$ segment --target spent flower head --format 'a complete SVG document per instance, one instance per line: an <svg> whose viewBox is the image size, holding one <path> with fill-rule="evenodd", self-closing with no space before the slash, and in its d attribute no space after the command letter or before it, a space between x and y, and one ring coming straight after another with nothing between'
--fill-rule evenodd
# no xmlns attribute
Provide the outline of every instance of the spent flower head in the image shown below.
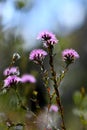
<svg viewBox="0 0 87 130"><path fill-rule="evenodd" d="M35 77L32 75L28 74L24 74L23 76L22 74L21 81L23 83L35 83L36 81Z"/></svg>
<svg viewBox="0 0 87 130"><path fill-rule="evenodd" d="M13 67L9 68L6 68L3 73L5 76L14 75L19 75L20 73L18 67Z"/></svg>
<svg viewBox="0 0 87 130"><path fill-rule="evenodd" d="M10 86L17 85L20 81L21 83L21 78L15 75L10 75L12 76L8 76L4 81L4 87L12 87Z"/></svg>
<svg viewBox="0 0 87 130"><path fill-rule="evenodd" d="M51 45L57 44L58 42L58 41L54 34L50 32L46 31L43 31L45 32L42 32L38 35L37 39L41 39L42 40L45 47L49 47Z"/></svg>
<svg viewBox="0 0 87 130"><path fill-rule="evenodd" d="M38 63L44 59L47 54L47 52L42 49L35 49L32 51L31 52L29 56L29 59L37 63Z"/></svg>
<svg viewBox="0 0 87 130"><path fill-rule="evenodd" d="M77 59L79 58L79 54L73 49L65 49L62 53L62 57L63 59L66 63L68 65L72 63Z"/></svg>

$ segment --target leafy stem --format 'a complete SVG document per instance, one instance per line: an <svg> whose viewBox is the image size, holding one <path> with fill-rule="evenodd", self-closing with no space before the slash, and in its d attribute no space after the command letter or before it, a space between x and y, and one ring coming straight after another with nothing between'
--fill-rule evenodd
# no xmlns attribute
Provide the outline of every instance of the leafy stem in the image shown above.
<svg viewBox="0 0 87 130"><path fill-rule="evenodd" d="M48 85L48 72L49 71L45 70L44 66L43 61L41 61L40 65L43 78L43 82L45 87L46 87L49 98L48 113L51 105L51 100L50 89Z"/></svg>
<svg viewBox="0 0 87 130"><path fill-rule="evenodd" d="M50 45L48 48L49 58L49 62L51 71L52 79L54 83L53 87L54 85L54 88L56 96L56 102L59 108L59 113L60 111L62 121L61 126L62 130L66 130L64 119L64 115L62 106L59 92L58 88L60 84L60 82L58 85L57 81L57 77L56 73L54 69L54 64L53 51L53 45ZM60 79L60 81L61 81L61 80Z"/></svg>
<svg viewBox="0 0 87 130"><path fill-rule="evenodd" d="M66 66L64 70L63 70L58 78L57 85L57 87L59 87L62 81L65 76L66 72L67 74L68 68ZM55 91L54 91L51 96L51 99L52 101L55 95Z"/></svg>

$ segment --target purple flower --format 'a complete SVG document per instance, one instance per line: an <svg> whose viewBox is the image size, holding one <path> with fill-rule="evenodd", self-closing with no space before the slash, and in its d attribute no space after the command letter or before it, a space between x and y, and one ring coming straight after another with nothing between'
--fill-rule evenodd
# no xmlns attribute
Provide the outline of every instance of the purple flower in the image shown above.
<svg viewBox="0 0 87 130"><path fill-rule="evenodd" d="M35 83L36 81L35 77L32 75L28 74L24 74L21 78L21 82L24 83L29 83L27 82L31 83Z"/></svg>
<svg viewBox="0 0 87 130"><path fill-rule="evenodd" d="M36 49L32 51L31 52L29 58L30 60L34 60L37 64L38 62L43 60L47 54L47 52L42 49Z"/></svg>
<svg viewBox="0 0 87 130"><path fill-rule="evenodd" d="M13 67L5 69L3 73L5 76L14 75L19 75L20 73L18 67Z"/></svg>
<svg viewBox="0 0 87 130"><path fill-rule="evenodd" d="M52 112L57 112L58 111L58 107L55 105L51 105L50 110L50 112L54 111Z"/></svg>
<svg viewBox="0 0 87 130"><path fill-rule="evenodd" d="M10 87L10 86L18 84L20 81L21 83L21 78L19 78L19 77L15 75L10 75L12 76L8 76L4 81L4 87Z"/></svg>
<svg viewBox="0 0 87 130"><path fill-rule="evenodd" d="M58 43L58 41L55 36L55 35L50 32L46 31L45 31L41 33L40 33L37 38L37 39L41 39L43 42L45 47L49 47L49 45L53 45Z"/></svg>
<svg viewBox="0 0 87 130"><path fill-rule="evenodd" d="M77 60L79 58L79 54L73 49L65 49L62 53L62 57L63 59L66 63L68 65L74 62L76 58Z"/></svg>

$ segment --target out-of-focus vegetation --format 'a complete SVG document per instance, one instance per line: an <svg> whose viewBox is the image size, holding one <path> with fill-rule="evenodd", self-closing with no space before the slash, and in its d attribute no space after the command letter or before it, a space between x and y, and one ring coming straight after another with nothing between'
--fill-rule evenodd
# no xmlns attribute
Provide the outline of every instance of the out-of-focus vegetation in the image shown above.
<svg viewBox="0 0 87 130"><path fill-rule="evenodd" d="M55 53L57 54L55 57L55 61L56 71L60 71L61 67L61 50L65 49L66 48L73 48L77 50L80 56L80 58L78 62L73 65L70 66L69 70L64 79L61 85L61 95L63 103L65 116L65 119L67 130L78 130L76 129L82 130L82 126L80 123L79 118L74 115L73 112L73 107L75 106L72 99L74 92L83 86L84 86L86 90L87 84L87 63L86 59L87 55L87 19L86 19L84 24L79 30L75 31L71 34L67 36L63 37L57 36L59 40L59 44L55 47ZM40 74L40 72L39 68L30 62L29 61L29 51L24 50L22 45L25 44L22 37L20 36L15 37L14 32L13 34L14 30L10 30L10 34L8 29L8 32L3 32L2 26L0 26L0 89L3 85L3 82L4 78L3 73L4 69L8 67L11 61L11 58L14 52L18 52L22 58L15 64L20 67L21 75L24 73L30 73L36 76L37 80L36 86L35 87L34 85L35 89L39 94L38 95L38 99L40 99L40 105L42 109L47 103L47 97L44 86L42 84L41 78L39 74ZM5 124L1 123L7 120L5 119L10 119L14 122L27 122L27 126L26 130L30 129L33 130L38 129L35 124L32 124L32 120L34 121L36 119L33 116L31 121L29 119L29 115L30 117L32 113L27 113L19 108L16 108L16 97L12 97L13 93L13 92L10 93L12 94L0 95L0 128L1 130L5 130L7 128ZM29 100L29 107L34 111L35 111L35 107L34 103L30 102L30 97L31 99L33 91L32 88L33 87L32 85L30 86L23 86L27 100ZM20 8L18 7L22 8L24 5L24 4L19 2L17 7ZM80 97L78 98L82 98L80 93L76 95ZM10 95L11 95L11 99L10 100ZM48 66L47 63L46 66ZM87 105L86 108L87 110Z"/></svg>

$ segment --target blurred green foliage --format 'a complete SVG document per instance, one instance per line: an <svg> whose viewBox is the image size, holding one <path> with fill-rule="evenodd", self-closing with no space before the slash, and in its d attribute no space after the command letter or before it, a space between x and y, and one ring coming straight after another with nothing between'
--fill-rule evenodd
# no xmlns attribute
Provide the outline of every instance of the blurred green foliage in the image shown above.
<svg viewBox="0 0 87 130"><path fill-rule="evenodd" d="M76 116L78 116L78 118L79 118L83 128L85 129L83 130L86 130L87 128L87 94L84 88L82 87L80 91L76 91L73 96L74 101L75 105L75 109L73 111Z"/></svg>

